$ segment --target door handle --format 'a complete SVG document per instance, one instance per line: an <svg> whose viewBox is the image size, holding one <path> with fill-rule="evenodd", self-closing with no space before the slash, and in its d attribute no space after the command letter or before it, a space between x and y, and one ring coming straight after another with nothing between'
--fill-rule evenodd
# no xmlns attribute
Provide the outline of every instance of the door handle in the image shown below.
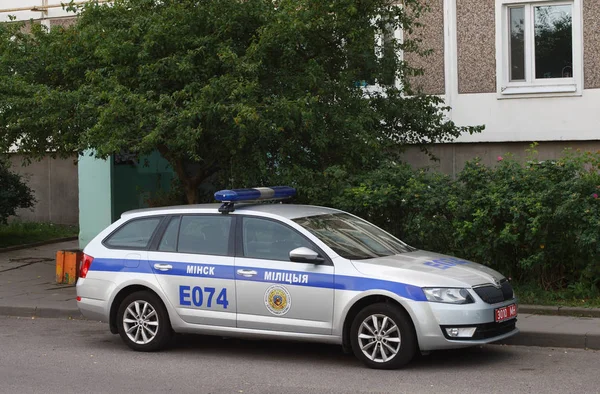
<svg viewBox="0 0 600 394"><path fill-rule="evenodd" d="M162 264L156 263L158 264L154 264L154 268L157 270L162 271L167 271L172 269L172 265L168 264Z"/></svg>
<svg viewBox="0 0 600 394"><path fill-rule="evenodd" d="M257 272L253 270L251 270L239 269L238 271L237 269L237 274L245 277L249 277L256 276L257 274Z"/></svg>

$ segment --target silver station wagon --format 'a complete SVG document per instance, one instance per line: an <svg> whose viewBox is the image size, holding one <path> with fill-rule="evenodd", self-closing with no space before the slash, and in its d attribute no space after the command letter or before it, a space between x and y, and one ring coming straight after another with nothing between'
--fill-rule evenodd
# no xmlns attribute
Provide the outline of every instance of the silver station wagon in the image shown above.
<svg viewBox="0 0 600 394"><path fill-rule="evenodd" d="M220 336L312 341L339 344L371 368L392 369L405 365L419 352L487 344L516 334L517 301L510 283L503 275L485 266L453 257L415 249L359 217L331 208L283 203L279 200L295 195L294 188L282 187L224 190L215 194L218 204L158 208L126 212L86 246L77 284L78 307L87 318L108 322L111 333L120 335L128 346L137 351L154 351L167 346L174 333L194 333Z"/></svg>

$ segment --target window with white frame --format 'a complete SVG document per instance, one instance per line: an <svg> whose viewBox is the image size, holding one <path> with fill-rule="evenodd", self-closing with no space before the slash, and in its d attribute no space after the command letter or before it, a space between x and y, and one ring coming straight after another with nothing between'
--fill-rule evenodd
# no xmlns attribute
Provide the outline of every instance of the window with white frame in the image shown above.
<svg viewBox="0 0 600 394"><path fill-rule="evenodd" d="M514 0L496 0L501 3L497 9L497 32L500 38L501 55L498 60L499 90L502 95L537 94L574 94L581 91L582 67L580 0L530 0L526 2Z"/></svg>

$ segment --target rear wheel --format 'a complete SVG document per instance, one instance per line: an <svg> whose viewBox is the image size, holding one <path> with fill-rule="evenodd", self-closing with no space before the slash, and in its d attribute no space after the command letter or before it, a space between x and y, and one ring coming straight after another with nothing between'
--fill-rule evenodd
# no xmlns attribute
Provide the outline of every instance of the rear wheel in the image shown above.
<svg viewBox="0 0 600 394"><path fill-rule="evenodd" d="M417 345L416 336L409 315L402 309L396 305L385 303L378 303L367 306L356 315L351 327L351 339L352 349L356 357L369 367L379 369L397 369L410 362L416 353Z"/></svg>
<svg viewBox="0 0 600 394"><path fill-rule="evenodd" d="M127 296L120 304L117 316L118 328L119 333L124 342L131 348L137 351L155 351L164 348L168 343L172 336L172 331L167 313L160 299L153 293L146 291L139 291Z"/></svg>

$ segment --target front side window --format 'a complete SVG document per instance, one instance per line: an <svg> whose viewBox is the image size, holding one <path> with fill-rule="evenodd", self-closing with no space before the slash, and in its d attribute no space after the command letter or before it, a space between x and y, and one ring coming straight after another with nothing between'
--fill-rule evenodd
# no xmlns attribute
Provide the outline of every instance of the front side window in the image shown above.
<svg viewBox="0 0 600 394"><path fill-rule="evenodd" d="M580 47L575 45L578 34L581 30L580 20L577 16L580 0L560 1L532 1L525 3L516 3L512 0L501 0L505 3L502 9L502 33L504 48L503 65L504 79L501 90L505 94L532 93L571 93L581 89L581 75Z"/></svg>
<svg viewBox="0 0 600 394"><path fill-rule="evenodd" d="M206 254L210 255L225 256L229 255L229 242L231 230L232 217L224 215L210 215L205 216L199 215L182 216L179 230L179 234L177 246L177 251L181 253Z"/></svg>
<svg viewBox="0 0 600 394"><path fill-rule="evenodd" d="M415 249L407 245L366 221L345 213L332 214L313 216L295 219L294 221L312 233L338 254L346 259L357 260L387 256L409 252Z"/></svg>
<svg viewBox="0 0 600 394"><path fill-rule="evenodd" d="M152 217L154 218L135 219L125 224L107 238L104 242L105 245L111 248L138 249L143 249L147 248L151 238L161 219L160 217Z"/></svg>
<svg viewBox="0 0 600 394"><path fill-rule="evenodd" d="M293 250L300 247L305 247L315 250L310 242L294 230L284 225L271 220L247 217L243 219L243 249L244 257L260 259L286 261L290 261L289 253Z"/></svg>

